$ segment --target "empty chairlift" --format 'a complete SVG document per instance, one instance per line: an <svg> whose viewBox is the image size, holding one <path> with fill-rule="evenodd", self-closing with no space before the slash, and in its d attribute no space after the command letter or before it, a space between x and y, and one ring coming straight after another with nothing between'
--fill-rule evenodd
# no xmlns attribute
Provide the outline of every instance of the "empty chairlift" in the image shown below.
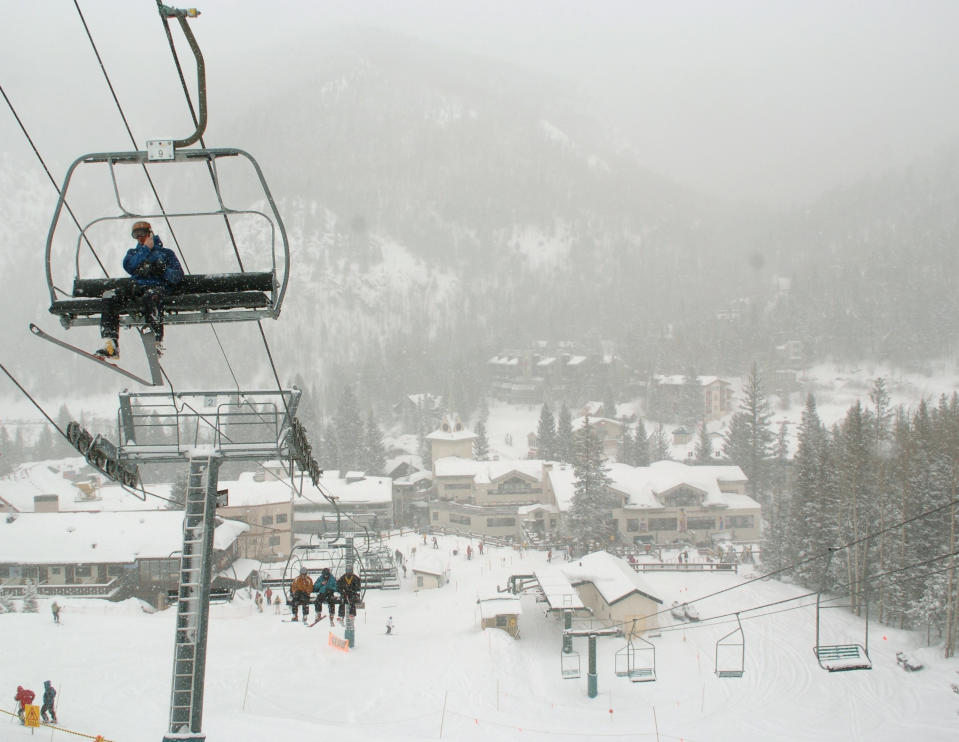
<svg viewBox="0 0 959 742"><path fill-rule="evenodd" d="M744 673L744 656L745 642L739 615L737 612L736 617L737 626L734 630L720 638L716 643L715 652L715 672L718 678L740 678Z"/></svg>

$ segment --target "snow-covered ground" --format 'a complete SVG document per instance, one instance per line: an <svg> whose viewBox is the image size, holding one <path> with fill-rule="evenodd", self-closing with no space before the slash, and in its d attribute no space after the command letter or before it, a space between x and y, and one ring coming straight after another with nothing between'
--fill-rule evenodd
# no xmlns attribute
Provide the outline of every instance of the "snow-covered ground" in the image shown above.
<svg viewBox="0 0 959 742"><path fill-rule="evenodd" d="M268 612L259 614L248 596L212 608L203 728L208 740L329 739L348 740L684 740L688 742L744 742L750 740L889 741L920 737L926 741L955 739L959 729L959 698L949 687L959 680L959 660L942 660L940 647L923 647L923 636L871 624L869 636L873 670L829 673L819 668L813 656L815 621L811 598L748 611L807 591L777 581L758 581L697 602L702 624L677 624L666 609L655 645L657 681L634 684L614 674L614 655L626 642L616 638L598 639L598 698L588 698L586 639L576 639L583 675L566 681L560 674L561 627L532 596L524 596L519 641L496 629L482 631L476 601L515 574L527 574L546 563L545 553L493 548L467 562L464 539L440 537L441 553L451 560L451 582L438 590L416 592L411 578L397 591L370 591L357 619L355 648L347 654L328 646L329 623L308 628ZM62 625L55 626L45 598L38 614L0 614L0 689L7 689L0 708L11 712L17 684L39 691L47 678L58 688L61 727L122 742L157 741L166 731L172 658L174 610L146 614L135 600L116 605L98 600L63 599ZM667 607L675 600L688 601L744 583L756 574L747 569L738 575L714 573L649 573L644 576ZM714 673L715 641L734 627L728 620L710 624L708 618L740 610L745 636L745 674L740 679L718 679ZM826 611L823 643L862 642L865 624L842 609ZM4 715L0 720L0 739L26 740L31 733ZM923 670L908 674L895 663L897 649L926 664ZM393 541L406 554L422 541L412 534ZM44 729L40 739L71 741L76 736ZM385 635L386 617L393 616L395 635Z"/></svg>

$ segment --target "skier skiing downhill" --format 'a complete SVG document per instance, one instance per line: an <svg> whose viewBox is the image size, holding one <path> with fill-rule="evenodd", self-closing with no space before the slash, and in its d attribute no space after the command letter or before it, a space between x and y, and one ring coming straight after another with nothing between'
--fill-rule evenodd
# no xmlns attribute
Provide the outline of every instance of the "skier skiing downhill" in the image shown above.
<svg viewBox="0 0 959 742"><path fill-rule="evenodd" d="M298 610L301 605L304 623L309 615L310 595L313 589L313 581L309 576L306 567L300 569L299 576L294 579L291 585L291 605L293 613L292 621L298 621Z"/></svg>

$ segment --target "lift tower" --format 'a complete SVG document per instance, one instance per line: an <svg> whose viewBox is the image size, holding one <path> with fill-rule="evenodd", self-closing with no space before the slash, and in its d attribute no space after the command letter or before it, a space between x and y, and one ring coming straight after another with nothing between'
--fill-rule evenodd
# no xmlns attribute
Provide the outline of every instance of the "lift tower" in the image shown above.
<svg viewBox="0 0 959 742"><path fill-rule="evenodd" d="M218 492L217 485L219 466L227 460L263 461L296 457L293 428L301 391L294 389L271 391L221 391L170 393L122 393L119 398L117 459L120 465L131 469L147 463L186 463L189 468L181 553L168 733L163 738L164 742L200 742L206 738L201 731L214 530Z"/></svg>

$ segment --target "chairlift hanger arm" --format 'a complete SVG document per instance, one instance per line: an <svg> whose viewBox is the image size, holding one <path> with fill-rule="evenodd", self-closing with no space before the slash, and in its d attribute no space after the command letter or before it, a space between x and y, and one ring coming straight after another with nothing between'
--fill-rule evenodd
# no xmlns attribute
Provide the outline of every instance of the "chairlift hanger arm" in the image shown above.
<svg viewBox="0 0 959 742"><path fill-rule="evenodd" d="M191 136L173 143L175 148L186 147L201 139L207 124L205 64L199 45L187 22L187 18L196 18L201 14L196 8L184 9L178 9L163 4L158 0L158 10L165 26L170 18L176 18L196 60L199 118L195 132Z"/></svg>

